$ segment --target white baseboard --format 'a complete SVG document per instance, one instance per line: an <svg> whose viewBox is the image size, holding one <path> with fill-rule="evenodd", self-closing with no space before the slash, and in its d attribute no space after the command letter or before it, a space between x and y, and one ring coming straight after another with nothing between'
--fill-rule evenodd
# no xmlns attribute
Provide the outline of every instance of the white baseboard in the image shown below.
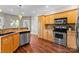
<svg viewBox="0 0 79 59"><path fill-rule="evenodd" d="M31 34L38 35L38 33L31 32Z"/></svg>

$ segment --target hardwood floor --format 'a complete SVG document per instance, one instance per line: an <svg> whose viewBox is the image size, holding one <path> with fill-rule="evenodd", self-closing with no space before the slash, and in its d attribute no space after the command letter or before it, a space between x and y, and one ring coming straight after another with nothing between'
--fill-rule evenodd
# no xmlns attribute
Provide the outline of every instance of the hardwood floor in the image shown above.
<svg viewBox="0 0 79 59"><path fill-rule="evenodd" d="M70 53L74 51L73 49L67 48L56 44L51 42L46 41L42 39L40 39L36 36L35 35L31 35L31 37L30 44L28 44L18 48L14 53Z"/></svg>

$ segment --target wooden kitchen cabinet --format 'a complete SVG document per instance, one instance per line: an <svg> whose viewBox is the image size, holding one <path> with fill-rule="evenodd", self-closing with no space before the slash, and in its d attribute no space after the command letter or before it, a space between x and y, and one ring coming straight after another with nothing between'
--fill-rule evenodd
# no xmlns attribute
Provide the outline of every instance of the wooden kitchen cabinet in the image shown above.
<svg viewBox="0 0 79 59"><path fill-rule="evenodd" d="M54 24L54 15L47 15L46 18L46 23L44 24Z"/></svg>
<svg viewBox="0 0 79 59"><path fill-rule="evenodd" d="M53 31L50 29L48 29L47 35L47 39L52 42L53 42Z"/></svg>
<svg viewBox="0 0 79 59"><path fill-rule="evenodd" d="M11 51L15 51L19 46L19 33L14 34L12 35L13 37L13 50Z"/></svg>
<svg viewBox="0 0 79 59"><path fill-rule="evenodd" d="M67 34L67 47L75 49L77 49L76 38L76 32L74 31L68 31Z"/></svg>
<svg viewBox="0 0 79 59"><path fill-rule="evenodd" d="M48 34L46 29L44 29L43 38L43 39L47 40L48 38Z"/></svg>
<svg viewBox="0 0 79 59"><path fill-rule="evenodd" d="M53 42L53 29L52 30L51 25L53 28L54 21L54 15L47 15L46 18L46 25L47 23L49 28L46 29L46 34L47 40Z"/></svg>
<svg viewBox="0 0 79 59"><path fill-rule="evenodd" d="M50 16L48 14L46 17L46 24L49 24L50 22Z"/></svg>
<svg viewBox="0 0 79 59"><path fill-rule="evenodd" d="M39 27L40 25L39 30L39 37L45 39L46 40L53 41L52 37L53 38L52 33L53 35L53 33L52 29L48 29L46 28L46 24L53 24L55 22L51 20L53 20L52 16L48 15L49 16L40 16L39 19Z"/></svg>
<svg viewBox="0 0 79 59"><path fill-rule="evenodd" d="M61 12L54 14L54 18L62 18L67 17L67 22L70 23L76 23L77 11L75 8L74 10L72 10Z"/></svg>
<svg viewBox="0 0 79 59"><path fill-rule="evenodd" d="M38 33L39 38L42 38L42 18L43 17L39 16L39 21L38 19L39 23L39 33L38 31L39 35Z"/></svg>
<svg viewBox="0 0 79 59"><path fill-rule="evenodd" d="M67 11L63 12L61 12L54 14L54 19L58 18L62 18L67 17Z"/></svg>
<svg viewBox="0 0 79 59"><path fill-rule="evenodd" d="M9 36L3 37L1 39L1 52L3 53L7 53L12 52L13 45L12 47L13 43L11 36L12 35L7 35Z"/></svg>
<svg viewBox="0 0 79 59"><path fill-rule="evenodd" d="M49 15L43 16L39 16L39 37L50 41L54 42L54 40L53 29L48 29L45 27L47 23L49 25L50 24L54 24L54 19L58 18L62 18L67 17L67 23L76 23L76 20L77 16L76 18L77 14L77 10L75 9L71 10L70 10L57 13ZM73 31L67 33L67 43L68 47L72 48L76 48L74 49L78 48L76 46L76 39L75 32L71 32ZM53 26L52 25L52 27L53 27Z"/></svg>
<svg viewBox="0 0 79 59"><path fill-rule="evenodd" d="M6 35L0 38L1 42L0 46L1 44L1 51L0 52L5 53L10 53L15 51L19 46L19 33L16 33L12 34Z"/></svg>
<svg viewBox="0 0 79 59"><path fill-rule="evenodd" d="M39 38L44 38L44 34L45 24L45 16L40 16L39 19Z"/></svg>
<svg viewBox="0 0 79 59"><path fill-rule="evenodd" d="M77 10L72 10L68 12L67 13L68 23L76 23L77 14Z"/></svg>

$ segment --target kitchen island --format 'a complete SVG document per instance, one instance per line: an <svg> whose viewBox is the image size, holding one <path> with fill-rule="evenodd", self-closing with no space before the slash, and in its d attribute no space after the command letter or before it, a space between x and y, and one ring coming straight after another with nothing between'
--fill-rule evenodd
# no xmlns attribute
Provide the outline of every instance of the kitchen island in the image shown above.
<svg viewBox="0 0 79 59"><path fill-rule="evenodd" d="M20 29L15 31L11 30L10 30L6 33L0 34L0 52L3 53L9 53L14 52L20 45L21 47L21 42L23 46L24 45L28 43L29 43L30 39L30 30L24 29Z"/></svg>

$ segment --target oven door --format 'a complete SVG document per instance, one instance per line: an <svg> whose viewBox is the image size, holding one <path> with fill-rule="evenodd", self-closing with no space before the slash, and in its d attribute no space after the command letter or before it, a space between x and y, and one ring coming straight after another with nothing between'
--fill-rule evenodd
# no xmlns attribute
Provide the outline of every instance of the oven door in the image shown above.
<svg viewBox="0 0 79 59"><path fill-rule="evenodd" d="M67 45L66 42L67 44L66 39L66 33L58 32L54 32L54 35L55 43L65 46Z"/></svg>

